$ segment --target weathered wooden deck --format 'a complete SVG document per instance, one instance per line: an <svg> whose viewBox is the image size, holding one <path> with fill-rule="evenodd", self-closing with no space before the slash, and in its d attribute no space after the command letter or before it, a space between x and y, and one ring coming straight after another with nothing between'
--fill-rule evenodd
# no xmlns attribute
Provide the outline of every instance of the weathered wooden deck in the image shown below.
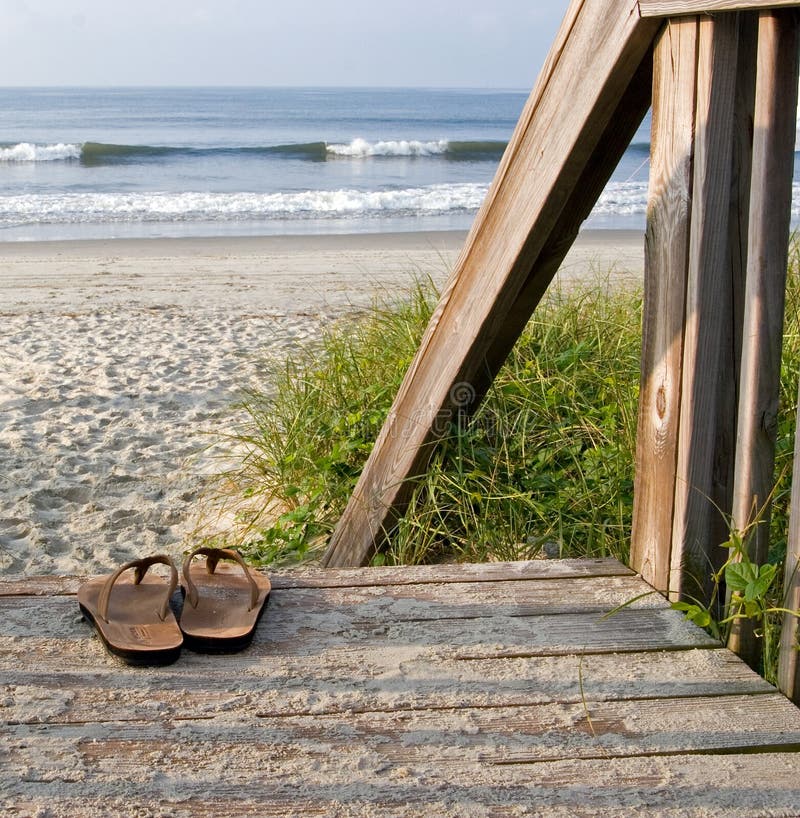
<svg viewBox="0 0 800 818"><path fill-rule="evenodd" d="M133 669L108 656L80 615L74 597L80 578L0 579L0 813L5 816L165 816L378 815L382 816L587 815L797 816L800 812L800 710L654 595L604 620L600 615L648 589L644 582L614 560L540 562L389 569L307 570L275 575L272 598L252 648L234 656L183 655L175 665L159 669Z"/></svg>

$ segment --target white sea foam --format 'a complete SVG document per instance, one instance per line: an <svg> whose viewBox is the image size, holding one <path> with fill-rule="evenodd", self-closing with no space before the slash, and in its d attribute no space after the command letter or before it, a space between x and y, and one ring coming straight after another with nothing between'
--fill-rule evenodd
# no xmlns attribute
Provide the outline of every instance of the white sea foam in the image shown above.
<svg viewBox="0 0 800 818"><path fill-rule="evenodd" d="M62 143L45 145L38 145L33 143L23 142L12 146L0 147L0 162L30 162L53 161L69 159L79 159L81 155L81 144Z"/></svg>
<svg viewBox="0 0 800 818"><path fill-rule="evenodd" d="M448 148L448 142L444 140L426 141L410 140L380 141L371 143L361 138L356 138L348 144L329 144L326 148L329 155L353 158L363 158L377 156L430 156L444 154Z"/></svg>
<svg viewBox="0 0 800 818"><path fill-rule="evenodd" d="M367 218L469 214L476 212L486 195L487 186L475 183L440 184L414 188L374 190L339 189L327 191L315 190L287 193L73 193L0 196L0 228L12 228L36 225L78 225L128 223L262 222L287 219ZM647 184L643 182L608 183L593 210L595 216L644 216L647 204ZM792 216L795 221L800 217L800 183L793 183Z"/></svg>
<svg viewBox="0 0 800 818"><path fill-rule="evenodd" d="M9 196L0 197L0 225L7 227L37 224L83 224L113 222L178 222L266 220L280 218L298 218L430 214L474 211L479 207L486 193L486 186L479 184L441 184L417 188L363 191L353 189L317 190L289 193L135 193L127 194L75 193Z"/></svg>
<svg viewBox="0 0 800 818"><path fill-rule="evenodd" d="M592 210L595 215L631 215L642 214L646 212L648 188L647 182L609 182Z"/></svg>

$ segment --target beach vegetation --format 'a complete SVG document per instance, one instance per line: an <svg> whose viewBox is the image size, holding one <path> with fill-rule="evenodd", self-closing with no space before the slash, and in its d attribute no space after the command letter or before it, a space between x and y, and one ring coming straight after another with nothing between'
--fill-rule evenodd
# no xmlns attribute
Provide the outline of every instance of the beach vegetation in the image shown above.
<svg viewBox="0 0 800 818"><path fill-rule="evenodd" d="M473 418L455 416L435 449L425 476L415 485L407 509L373 559L373 564L414 564L447 561L498 561L544 557L614 557L626 563L629 556L640 361L642 292L637 288L615 286L612 274L599 274L579 286L553 287L535 313ZM320 557L348 500L427 325L439 294L430 280L420 279L408 294L386 298L369 310L346 316L325 330L321 338L282 360L268 361L264 391L251 390L242 404L249 420L234 441L244 453L237 469L224 475L229 497L236 505L236 526L229 536L254 564L277 565ZM772 640L764 655L774 665L782 599L800 352L800 251L795 241L791 249L776 452L777 481L773 495L769 568L750 568L731 540L732 558L718 577L736 591L737 576L745 585L742 598L758 604L765 639ZM721 627L708 609L688 607L684 612L709 629ZM765 667L768 679L776 671Z"/></svg>

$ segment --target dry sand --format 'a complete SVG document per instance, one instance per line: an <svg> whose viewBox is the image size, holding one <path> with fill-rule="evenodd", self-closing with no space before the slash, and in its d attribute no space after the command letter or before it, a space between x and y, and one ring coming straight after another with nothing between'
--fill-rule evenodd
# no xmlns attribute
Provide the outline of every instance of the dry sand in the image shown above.
<svg viewBox="0 0 800 818"><path fill-rule="evenodd" d="M124 561L158 551L178 556L192 541L208 476L223 467L226 457L225 431L241 419L234 405L243 388L258 382L264 355L282 355L295 344L317 335L326 322L369 305L380 292L395 292L421 274L442 283L456 259L465 235L455 232L345 236L87 241L0 244L0 497L0 573L67 574L104 571ZM607 271L638 281L642 271L643 237L637 232L589 231L582 233L559 274L566 282Z"/></svg>

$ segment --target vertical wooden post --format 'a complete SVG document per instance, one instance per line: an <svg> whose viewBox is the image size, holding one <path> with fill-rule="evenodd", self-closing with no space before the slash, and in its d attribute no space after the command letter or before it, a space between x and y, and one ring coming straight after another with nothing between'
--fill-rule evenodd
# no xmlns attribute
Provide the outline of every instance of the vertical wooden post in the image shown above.
<svg viewBox="0 0 800 818"><path fill-rule="evenodd" d="M716 19L687 17L669 21L656 50L651 155L651 173L646 241L643 343L631 564L655 587L668 591L671 598L710 596L712 569L721 563L725 552L716 548L727 536L726 516L731 507L746 238L756 15L728 14Z"/></svg>
<svg viewBox="0 0 800 818"><path fill-rule="evenodd" d="M799 41L796 11L762 11L759 16L759 27L748 254L734 496L732 517L735 527L741 531L748 529L747 542L750 560L762 565L768 554L769 516L768 499L774 484L774 450L780 382L781 353L796 125ZM744 621L734 624L728 645L754 667L759 663L761 643L754 635L752 623Z"/></svg>
<svg viewBox="0 0 800 818"><path fill-rule="evenodd" d="M785 566L784 595L783 606L789 610L800 610L800 430L800 387L798 393L798 416L796 424L790 518ZM781 691L796 704L800 705L800 652L798 645L800 638L800 629L797 617L784 613L779 652L778 686Z"/></svg>
<svg viewBox="0 0 800 818"><path fill-rule="evenodd" d="M650 176L646 231L641 384L639 402L631 556L631 564L653 587L664 592L669 590L670 560L683 357L683 334L691 209L695 107L696 95L698 19L689 17L666 24L657 41L654 52L653 104Z"/></svg>
<svg viewBox="0 0 800 818"><path fill-rule="evenodd" d="M722 368L729 359L722 351L724 340L731 337L726 325L731 315L729 217L738 36L738 14L727 14L712 18L702 18L699 25L697 100L692 198L680 412L672 538L670 596L708 598L714 547L725 539L726 523L715 504L720 500L720 487L715 484L720 430L732 427L735 409L721 404L721 385L736 374Z"/></svg>

